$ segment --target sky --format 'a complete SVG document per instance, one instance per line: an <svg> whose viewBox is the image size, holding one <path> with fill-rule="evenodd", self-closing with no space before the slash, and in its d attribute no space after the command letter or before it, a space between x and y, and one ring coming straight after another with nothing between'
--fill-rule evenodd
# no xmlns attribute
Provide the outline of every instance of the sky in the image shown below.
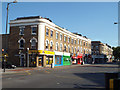
<svg viewBox="0 0 120 90"><path fill-rule="evenodd" d="M73 32L77 32L83 35L84 36L86 36L93 41L98 40L96 41L101 41L102 43L106 43L110 45L115 47L118 46L118 25L116 25L113 23L118 21L118 3L116 2L17 2L19 3L11 4L10 3L9 12L9 20L13 20L17 18L18 17L37 16L47 17L51 19L55 24L65 28L69 30L67 31ZM5 33L6 17L6 10L7 4L6 2L2 2L2 24L0 24L0 27L2 27L2 32L0 32L1 33Z"/></svg>

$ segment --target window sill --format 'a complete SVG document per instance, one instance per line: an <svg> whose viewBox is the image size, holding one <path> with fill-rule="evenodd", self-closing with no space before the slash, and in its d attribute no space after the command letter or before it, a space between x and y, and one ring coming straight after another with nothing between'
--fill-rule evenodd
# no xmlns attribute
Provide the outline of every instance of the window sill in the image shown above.
<svg viewBox="0 0 120 90"><path fill-rule="evenodd" d="M18 35L23 36L25 34L20 34Z"/></svg>
<svg viewBox="0 0 120 90"><path fill-rule="evenodd" d="M36 33L32 33L31 35L36 35Z"/></svg>

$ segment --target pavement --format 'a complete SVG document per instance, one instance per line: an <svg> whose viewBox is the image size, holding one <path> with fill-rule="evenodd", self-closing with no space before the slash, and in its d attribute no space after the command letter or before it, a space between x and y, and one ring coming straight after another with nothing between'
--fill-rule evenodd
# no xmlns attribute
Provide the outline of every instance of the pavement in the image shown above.
<svg viewBox="0 0 120 90"><path fill-rule="evenodd" d="M90 66L95 67L103 67L101 66L108 67L119 67L119 65L115 63L107 63L105 64L87 64L81 65L79 64L73 65L59 66L55 66L54 68L48 67L17 67L14 69L5 69L5 71L4 73L2 68L1 71L2 74L6 74L10 73L8 74L12 73L16 73L29 71L34 70L38 70L45 69L43 70L52 69L62 69L74 67L79 67L77 66L82 67L92 67Z"/></svg>

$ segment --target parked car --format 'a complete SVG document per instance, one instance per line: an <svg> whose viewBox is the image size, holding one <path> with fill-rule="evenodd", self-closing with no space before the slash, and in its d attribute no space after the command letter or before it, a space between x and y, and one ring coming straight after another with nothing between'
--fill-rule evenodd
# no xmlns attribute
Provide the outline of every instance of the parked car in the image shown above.
<svg viewBox="0 0 120 90"><path fill-rule="evenodd" d="M14 68L12 69L16 68L16 66L9 62L5 62L5 67L9 69ZM2 62L2 70L4 67L4 62Z"/></svg>

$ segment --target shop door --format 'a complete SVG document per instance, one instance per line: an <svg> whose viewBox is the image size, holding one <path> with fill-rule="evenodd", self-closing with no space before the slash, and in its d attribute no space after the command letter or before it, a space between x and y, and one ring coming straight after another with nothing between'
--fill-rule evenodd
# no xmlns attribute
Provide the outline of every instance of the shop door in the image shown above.
<svg viewBox="0 0 120 90"><path fill-rule="evenodd" d="M80 58L78 58L78 64L80 64Z"/></svg>
<svg viewBox="0 0 120 90"><path fill-rule="evenodd" d="M42 57L39 57L38 62L38 66L42 66L43 62L43 61Z"/></svg>

